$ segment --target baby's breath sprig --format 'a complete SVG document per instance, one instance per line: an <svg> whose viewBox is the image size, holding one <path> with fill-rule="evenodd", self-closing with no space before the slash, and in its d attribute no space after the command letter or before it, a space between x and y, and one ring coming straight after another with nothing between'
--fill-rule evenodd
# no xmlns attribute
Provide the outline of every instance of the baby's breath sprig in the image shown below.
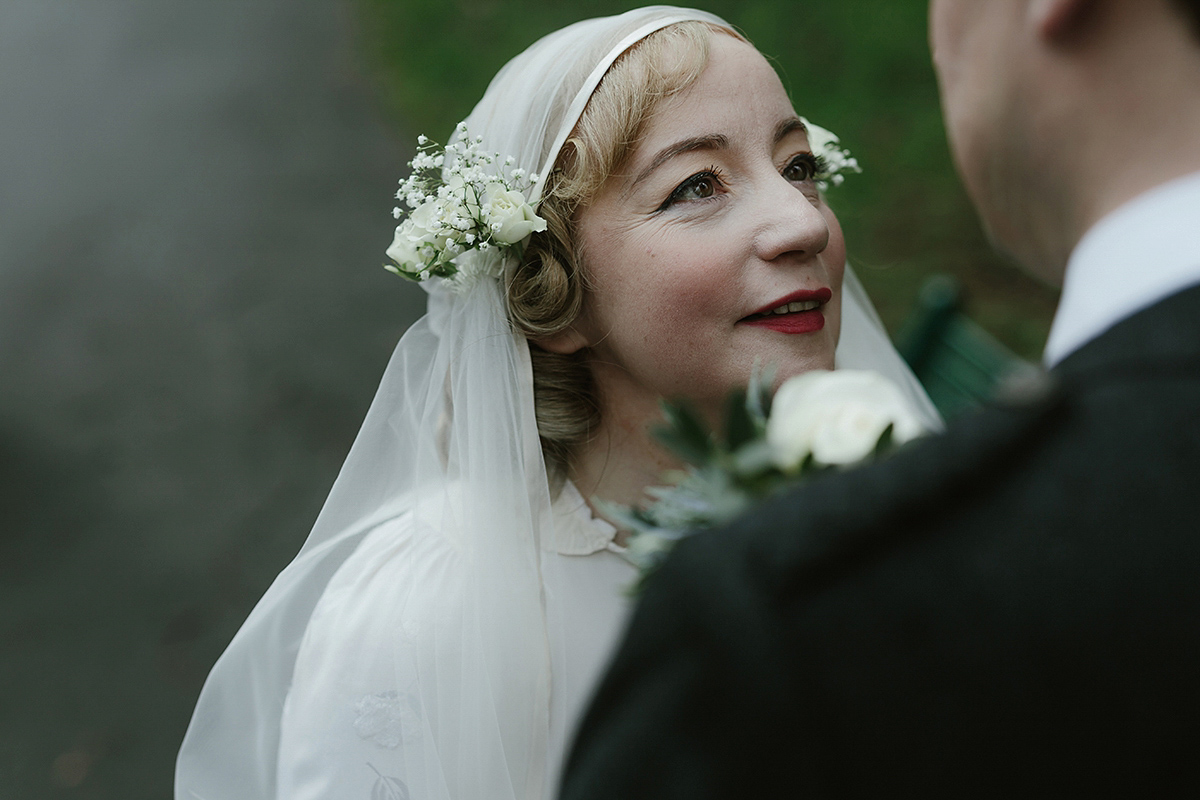
<svg viewBox="0 0 1200 800"><path fill-rule="evenodd" d="M394 218L406 217L396 228L394 239L386 254L396 263L385 268L398 275L418 282L437 276L449 280L453 288L464 289L480 277L499 277L505 252L519 251L530 234L546 230L546 223L527 200L527 194L540 177L513 166L514 158L483 151L483 137L470 137L465 123L459 123L454 141L445 147L419 135L417 153L409 164L413 172L401 182L396 196L409 210L397 206L393 211ZM468 253L480 254L473 258L461 258Z"/></svg>
<svg viewBox="0 0 1200 800"><path fill-rule="evenodd" d="M847 149L841 147L839 137L830 131L801 117L801 120L805 125L810 146L814 155L821 159L822 171L816 176L819 188L824 192L830 185L839 186L844 182L846 173L862 173L860 165Z"/></svg>

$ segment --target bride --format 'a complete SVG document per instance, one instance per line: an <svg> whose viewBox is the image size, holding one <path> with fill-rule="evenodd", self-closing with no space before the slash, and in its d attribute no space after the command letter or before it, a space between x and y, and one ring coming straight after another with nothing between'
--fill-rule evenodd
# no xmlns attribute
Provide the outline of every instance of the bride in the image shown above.
<svg viewBox="0 0 1200 800"><path fill-rule="evenodd" d="M828 173L769 63L723 20L703 12L659 6L574 24L537 42L502 69L466 122L469 134L531 176L530 199L547 226L519 250L469 250L462 260L484 263L494 275L469 284L435 276L425 281L429 312L401 339L353 448L305 546L269 589L214 668L201 695L177 764L177 799L528 800L552 795L569 734L622 626L635 569L623 557L622 534L589 508L592 497L633 505L671 462L646 433L659 418L658 397L686 397L712 417L729 391L747 382L755 359L776 365L780 379L809 369L845 366L878 370L902 385L933 427L937 414L895 353L846 262L842 232L818 185Z"/></svg>

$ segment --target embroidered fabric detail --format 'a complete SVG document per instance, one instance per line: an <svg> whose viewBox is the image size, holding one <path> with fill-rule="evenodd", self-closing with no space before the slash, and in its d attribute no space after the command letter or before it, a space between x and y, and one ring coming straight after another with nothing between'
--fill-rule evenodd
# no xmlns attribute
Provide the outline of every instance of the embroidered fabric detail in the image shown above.
<svg viewBox="0 0 1200 800"><path fill-rule="evenodd" d="M397 778L383 775L374 765L368 763L368 767L376 774L377 778L371 792L370 800L410 800L410 793L406 784Z"/></svg>
<svg viewBox="0 0 1200 800"><path fill-rule="evenodd" d="M410 742L419 736L420 722L411 695L389 690L383 693L363 696L356 705L357 716L353 725L358 735L363 739L385 748L394 749L404 742Z"/></svg>

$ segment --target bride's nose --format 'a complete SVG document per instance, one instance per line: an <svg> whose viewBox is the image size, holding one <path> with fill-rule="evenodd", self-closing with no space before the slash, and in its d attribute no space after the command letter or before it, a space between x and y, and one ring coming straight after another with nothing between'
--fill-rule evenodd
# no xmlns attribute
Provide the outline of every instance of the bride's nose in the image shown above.
<svg viewBox="0 0 1200 800"><path fill-rule="evenodd" d="M758 256L767 262L791 255L802 261L810 259L825 250L830 240L830 227L825 217L804 192L778 174L760 193L751 212L757 220L755 241Z"/></svg>

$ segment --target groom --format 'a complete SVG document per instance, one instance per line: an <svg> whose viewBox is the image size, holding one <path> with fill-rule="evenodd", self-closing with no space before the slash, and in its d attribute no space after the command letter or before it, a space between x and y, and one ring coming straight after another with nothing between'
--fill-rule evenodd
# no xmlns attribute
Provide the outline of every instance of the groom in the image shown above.
<svg viewBox="0 0 1200 800"><path fill-rule="evenodd" d="M1200 796L1200 201L1200 0L932 0L931 36L950 140L963 179L995 243L1064 290L1046 350L1047 378L877 465L829 477L767 505L725 529L696 535L682 544L647 586L624 643L581 728L564 783L565 800L779 798Z"/></svg>

